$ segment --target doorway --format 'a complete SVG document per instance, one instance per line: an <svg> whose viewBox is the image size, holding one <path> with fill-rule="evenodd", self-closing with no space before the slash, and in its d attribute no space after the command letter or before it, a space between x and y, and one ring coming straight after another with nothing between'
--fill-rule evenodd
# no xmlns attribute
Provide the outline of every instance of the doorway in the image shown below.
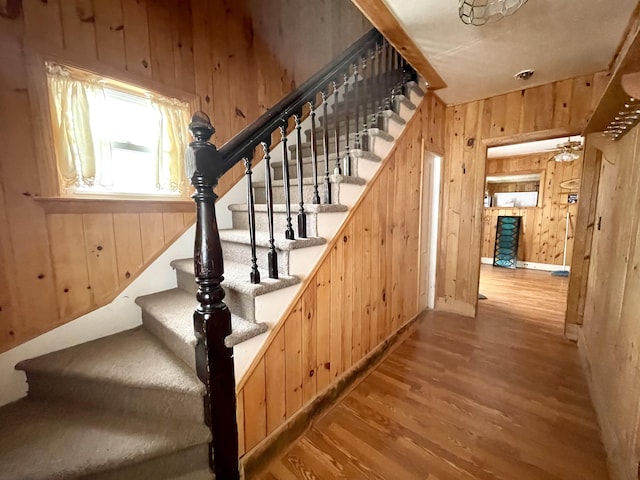
<svg viewBox="0 0 640 480"><path fill-rule="evenodd" d="M423 148L422 185L420 233L420 259L419 306L420 311L426 308L434 309L435 305L436 257L437 251L440 198L441 169L442 157Z"/></svg>
<svg viewBox="0 0 640 480"><path fill-rule="evenodd" d="M562 332L564 328L564 317L578 206L580 181L582 170L582 149L583 141L581 137L566 137L491 148L487 149L484 207L482 221L482 243L480 277L479 306L487 302L506 302L505 307L528 302L527 308L544 310L543 318L557 331ZM550 311L545 310L543 304L549 304ZM530 299L526 289L532 290Z"/></svg>

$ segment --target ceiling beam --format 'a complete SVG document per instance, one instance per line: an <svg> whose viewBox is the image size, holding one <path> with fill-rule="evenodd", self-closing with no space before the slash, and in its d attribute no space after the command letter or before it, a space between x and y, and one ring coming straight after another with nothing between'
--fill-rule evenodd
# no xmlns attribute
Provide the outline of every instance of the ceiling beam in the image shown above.
<svg viewBox="0 0 640 480"><path fill-rule="evenodd" d="M382 0L351 0L355 5L403 56L429 84L429 89L434 90L446 87L446 83L409 36L393 14L383 2Z"/></svg>

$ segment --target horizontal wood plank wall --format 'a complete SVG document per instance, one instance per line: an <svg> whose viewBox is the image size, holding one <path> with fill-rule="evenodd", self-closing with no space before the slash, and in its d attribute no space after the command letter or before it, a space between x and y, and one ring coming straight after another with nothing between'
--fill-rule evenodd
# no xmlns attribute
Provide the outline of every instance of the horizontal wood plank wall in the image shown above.
<svg viewBox="0 0 640 480"><path fill-rule="evenodd" d="M640 396L640 325L637 318L640 313L640 206L640 126L635 129L605 152L600 172L600 188L595 215L602 218L600 228L594 230L583 326L578 346L589 364L588 372L593 400L599 419L613 480L637 479L640 456L640 404L638 400Z"/></svg>
<svg viewBox="0 0 640 480"><path fill-rule="evenodd" d="M213 142L222 145L292 89L294 79L262 39L244 2L225 0L125 0L113 2L102 0L23 0L23 13L15 20L0 17L0 105L0 172L0 238L2 245L0 256L0 353L110 301L154 259L192 222L193 216L165 206L113 209L75 206L73 212L45 212L45 203L33 200L42 195L42 184L55 184L55 179L45 177L40 159L54 155L43 141L44 149L34 146L34 136L40 136L47 113L39 109L31 114L30 106L46 89L42 73L34 85L31 51L163 93L174 92L194 99L193 105L209 114L217 130ZM331 53L346 48L355 31L335 39L336 27L330 21L320 35L296 37L285 28L282 46L295 44L298 51L327 41L333 45ZM240 166L221 178L218 194L223 194L244 175ZM320 69L329 59L306 58L305 69ZM341 16L340 3L352 8L351 3L334 1L336 19ZM44 172L56 176L53 167L45 164Z"/></svg>
<svg viewBox="0 0 640 480"><path fill-rule="evenodd" d="M522 216L522 223L518 256L520 261L561 265L563 260L564 245L567 211L570 216L567 244L567 265L571 264L574 237L578 204L567 204L569 191L577 194L578 190L567 190L560 187L562 182L574 179L581 179L582 157L572 162L556 162L552 159L553 151L540 154L488 159L486 167L486 175L541 172L540 200L539 207L525 208L484 208L483 216L482 257L494 257L495 237L498 216L507 215Z"/></svg>
<svg viewBox="0 0 640 480"><path fill-rule="evenodd" d="M557 82L447 108L447 130L446 151L443 169L443 188L436 293L436 308L474 317L477 304L480 259L482 248L482 223L486 151L487 147L580 133L585 125L606 82L606 74L596 74Z"/></svg>
<svg viewBox="0 0 640 480"><path fill-rule="evenodd" d="M422 103L388 158L329 246L327 252L305 283L282 322L271 333L265 347L238 386L239 424L243 426L241 452L247 452L317 395L331 385L346 371L405 323L418 313L418 232L420 220L420 191L423 137L428 135L433 115L444 112L442 106L432 111L429 106L437 102L427 98ZM434 143L442 145L442 138L434 137ZM445 118L441 117L435 123L442 123Z"/></svg>

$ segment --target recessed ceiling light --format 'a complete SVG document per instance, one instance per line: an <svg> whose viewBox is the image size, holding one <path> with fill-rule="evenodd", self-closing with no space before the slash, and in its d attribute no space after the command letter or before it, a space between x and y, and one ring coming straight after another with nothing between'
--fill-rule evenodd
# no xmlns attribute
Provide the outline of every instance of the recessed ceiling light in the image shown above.
<svg viewBox="0 0 640 480"><path fill-rule="evenodd" d="M533 75L535 70L531 69L527 69L519 72L514 75L514 78L520 80L526 80L530 79Z"/></svg>

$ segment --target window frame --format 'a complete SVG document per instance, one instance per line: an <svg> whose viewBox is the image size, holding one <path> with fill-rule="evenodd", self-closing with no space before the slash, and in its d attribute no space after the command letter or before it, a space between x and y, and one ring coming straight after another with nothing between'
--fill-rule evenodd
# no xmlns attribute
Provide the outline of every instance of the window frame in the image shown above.
<svg viewBox="0 0 640 480"><path fill-rule="evenodd" d="M176 99L189 105L189 116L200 109L199 100L195 92L185 91L156 81L150 78L107 65L99 61L72 58L69 53L58 48L27 40L24 46L31 113L31 124L33 136L33 154L36 158L38 173L39 192L32 194L33 198L45 203L49 201L54 203L75 201L95 206L99 202L126 201L168 203L192 203L189 192L185 191L180 195L117 193L68 193L62 188L55 151L53 147L53 136L49 95L46 71L46 62L56 63L93 78L98 77L111 88L129 93L135 92L141 94Z"/></svg>

